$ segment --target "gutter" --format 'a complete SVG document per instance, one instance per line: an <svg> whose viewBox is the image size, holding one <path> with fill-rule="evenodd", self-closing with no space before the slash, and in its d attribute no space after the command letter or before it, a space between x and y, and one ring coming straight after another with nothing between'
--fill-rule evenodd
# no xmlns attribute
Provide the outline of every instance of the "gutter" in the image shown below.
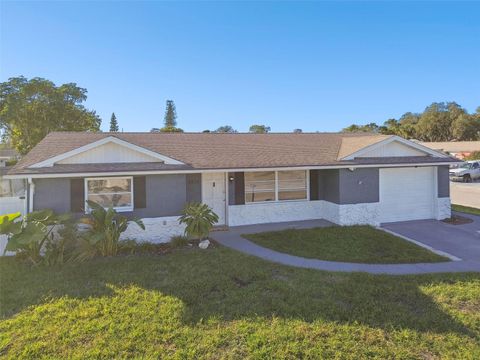
<svg viewBox="0 0 480 360"><path fill-rule="evenodd" d="M389 168L412 167L420 167L433 166L450 165L458 162L456 161L441 161L443 162L419 163L380 164L354 164L336 165L314 166L303 166L248 168L229 168L207 169L183 170L161 170L139 171L126 171L104 172L51 173L39 174L30 173L22 174L8 174L3 177L6 179L22 179L26 178L30 179L37 178L67 178L93 176L110 176L127 175L131 176L140 175L178 174L180 173L185 174L224 172L245 172L268 171L303 170L316 170L339 169L372 168Z"/></svg>

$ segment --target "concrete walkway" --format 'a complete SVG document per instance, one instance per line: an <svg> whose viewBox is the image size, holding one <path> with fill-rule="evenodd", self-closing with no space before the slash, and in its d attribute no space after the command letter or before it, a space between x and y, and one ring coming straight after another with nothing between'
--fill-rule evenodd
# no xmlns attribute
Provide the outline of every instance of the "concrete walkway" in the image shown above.
<svg viewBox="0 0 480 360"><path fill-rule="evenodd" d="M480 258L438 263L394 264L366 264L326 261L315 259L310 259L278 252L273 250L262 247L242 237L241 234L265 232L295 228L297 229L306 228L331 226L335 225L325 220L313 220L309 221L290 222L232 227L227 231L212 232L211 237L219 243L232 249L270 261L291 266L328 271L345 272L364 272L374 274L386 274L395 275L418 274L453 272L480 272Z"/></svg>

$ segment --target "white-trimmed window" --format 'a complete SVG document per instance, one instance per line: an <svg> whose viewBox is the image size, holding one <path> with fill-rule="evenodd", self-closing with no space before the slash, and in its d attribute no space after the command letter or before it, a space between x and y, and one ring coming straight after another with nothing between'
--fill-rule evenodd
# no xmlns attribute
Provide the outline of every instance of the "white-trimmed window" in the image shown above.
<svg viewBox="0 0 480 360"><path fill-rule="evenodd" d="M133 177L108 177L106 178L89 178L85 179L85 199L93 201L99 204L105 208L109 208L111 207L117 211L132 211L134 206L133 199Z"/></svg>
<svg viewBox="0 0 480 360"><path fill-rule="evenodd" d="M303 200L308 200L308 180L307 171L303 170L295 170L291 171L271 171L245 172L245 203L276 201Z"/></svg>

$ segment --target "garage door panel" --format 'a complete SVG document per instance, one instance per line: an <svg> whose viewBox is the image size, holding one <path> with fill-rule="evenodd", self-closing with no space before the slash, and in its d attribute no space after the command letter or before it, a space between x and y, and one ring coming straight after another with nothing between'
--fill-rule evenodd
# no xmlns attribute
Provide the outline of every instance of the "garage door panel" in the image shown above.
<svg viewBox="0 0 480 360"><path fill-rule="evenodd" d="M412 220L433 218L434 210L435 179L433 166L423 168L407 168L385 169L380 169L380 194L381 222L388 222Z"/></svg>

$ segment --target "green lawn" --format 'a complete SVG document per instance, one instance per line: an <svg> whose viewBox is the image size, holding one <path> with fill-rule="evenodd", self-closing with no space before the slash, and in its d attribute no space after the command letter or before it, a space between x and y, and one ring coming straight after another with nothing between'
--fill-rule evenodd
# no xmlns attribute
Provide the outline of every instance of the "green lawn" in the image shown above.
<svg viewBox="0 0 480 360"><path fill-rule="evenodd" d="M433 253L426 249L405 240L369 226L334 226L330 227L307 229L292 229L280 231L243 235L246 238L264 247L281 252L304 257L335 261L363 263L412 263L449 261L449 259Z"/></svg>
<svg viewBox="0 0 480 360"><path fill-rule="evenodd" d="M460 205L452 204L451 206L452 210L465 213L477 215L480 215L480 209L471 207L464 206Z"/></svg>
<svg viewBox="0 0 480 360"><path fill-rule="evenodd" d="M287 267L271 263L221 247L204 251L196 249L180 250L161 256L133 256L94 260L86 263L66 266L62 269L32 268L9 258L0 259L1 291L0 358L123 358L127 357L208 359L281 358L367 358L390 359L396 358L421 359L447 358L456 359L480 359L480 274L468 274L397 277L333 273Z"/></svg>

